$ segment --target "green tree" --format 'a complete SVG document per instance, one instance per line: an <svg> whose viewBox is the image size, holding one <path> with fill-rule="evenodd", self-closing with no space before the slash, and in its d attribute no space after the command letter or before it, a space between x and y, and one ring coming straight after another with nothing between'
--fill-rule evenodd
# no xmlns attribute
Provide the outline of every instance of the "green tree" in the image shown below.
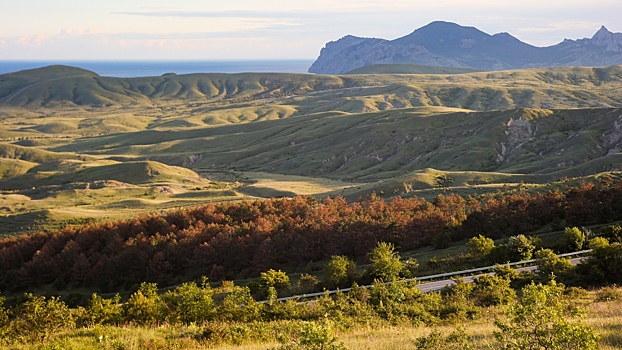
<svg viewBox="0 0 622 350"><path fill-rule="evenodd" d="M588 241L588 248L591 249L596 249L605 247L609 245L609 240L603 237L594 237Z"/></svg>
<svg viewBox="0 0 622 350"><path fill-rule="evenodd" d="M52 297L47 299L43 296L37 296L28 292L25 296L25 301L12 310L13 317L11 333L14 338L19 341L30 343L48 340L51 336L64 329L69 329L75 327L75 322L72 313L65 303L59 300L59 297Z"/></svg>
<svg viewBox="0 0 622 350"><path fill-rule="evenodd" d="M315 276L308 274L301 274L299 279L297 283L297 289L299 293L309 293L314 291L316 287L316 286L319 282L319 279Z"/></svg>
<svg viewBox="0 0 622 350"><path fill-rule="evenodd" d="M569 259L563 258L558 257L551 249L539 249L535 254L536 263L538 266L538 271L540 275L549 278L553 276L561 276L567 273L574 268Z"/></svg>
<svg viewBox="0 0 622 350"><path fill-rule="evenodd" d="M171 291L167 291L162 297L166 313L166 319L172 323L181 323L187 325L194 323L199 324L205 322L214 318L216 311L216 305L213 299L214 293L209 284L204 276L200 287L194 282L185 283Z"/></svg>
<svg viewBox="0 0 622 350"><path fill-rule="evenodd" d="M356 278L356 263L347 257L345 256L332 256L329 262L324 267L324 278L326 285L330 288L347 286Z"/></svg>
<svg viewBox="0 0 622 350"><path fill-rule="evenodd" d="M9 320L8 313L4 306L5 298L1 296L0 297L0 345L2 344L2 340L7 338L9 334L10 330L10 324Z"/></svg>
<svg viewBox="0 0 622 350"><path fill-rule="evenodd" d="M524 235L510 236L507 243L505 246L512 260L517 260L522 261L531 259L535 246L532 240Z"/></svg>
<svg viewBox="0 0 622 350"><path fill-rule="evenodd" d="M161 297L157 292L157 284L143 282L140 286L139 290L132 294L129 299L124 305L123 310L123 316L126 321L135 323L139 325L149 325L163 320L163 305Z"/></svg>
<svg viewBox="0 0 622 350"><path fill-rule="evenodd" d="M567 245L568 249L572 251L578 251L582 249L584 244L586 240L586 234L577 227L573 227L571 228L565 228L564 233L565 240Z"/></svg>
<svg viewBox="0 0 622 350"><path fill-rule="evenodd" d="M84 319L82 322L89 326L92 326L102 324L117 324L121 322L122 312L122 308L120 304L120 297L117 293L112 299L105 299L95 293L93 293L85 310Z"/></svg>
<svg viewBox="0 0 622 350"><path fill-rule="evenodd" d="M476 237L471 238L467 243L468 250L470 255L478 257L485 257L494 249L495 245L494 241L490 238L485 237L480 234Z"/></svg>
<svg viewBox="0 0 622 350"><path fill-rule="evenodd" d="M484 275L474 280L474 287L471 296L474 300L476 305L481 306L489 306L507 304L516 299L516 293L510 286L511 280L500 276L492 275Z"/></svg>
<svg viewBox="0 0 622 350"><path fill-rule="evenodd" d="M370 263L368 269L368 274L373 277L383 281L391 281L399 277L399 275L403 268L403 264L400 260L399 254L395 251L393 244L385 242L379 242L370 254Z"/></svg>
<svg viewBox="0 0 622 350"><path fill-rule="evenodd" d="M225 297L223 301L218 307L218 316L224 320L228 321L249 322L259 319L261 311L262 304L258 304L252 296L249 287L241 287L235 286L231 292Z"/></svg>
<svg viewBox="0 0 622 350"><path fill-rule="evenodd" d="M622 227L619 225L609 225L601 228L600 231L599 235L604 238L606 238L610 243L619 242L617 243L622 243Z"/></svg>
<svg viewBox="0 0 622 350"><path fill-rule="evenodd" d="M563 295L564 286L558 285L555 281L551 281L547 285L533 284L525 286L522 290L522 296L518 302L508 308L506 321L498 320L494 323L499 330L494 333L495 338L502 343L502 349L511 350L536 349L545 349L549 350L562 349L590 350L597 349L597 342L598 336L596 332L580 321L574 321L565 317L569 302ZM580 316L580 309L573 309L573 316Z"/></svg>
<svg viewBox="0 0 622 350"><path fill-rule="evenodd" d="M275 289L279 293L286 291L290 289L290 280L286 273L280 270L276 271L276 270L271 269L267 271L260 274L260 285L264 293L271 287Z"/></svg>

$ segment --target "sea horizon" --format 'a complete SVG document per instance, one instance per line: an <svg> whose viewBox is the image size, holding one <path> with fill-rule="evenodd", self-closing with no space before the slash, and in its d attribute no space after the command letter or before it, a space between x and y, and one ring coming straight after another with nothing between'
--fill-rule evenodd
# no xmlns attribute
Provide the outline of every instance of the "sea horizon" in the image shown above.
<svg viewBox="0 0 622 350"><path fill-rule="evenodd" d="M266 73L302 73L307 74L308 69L315 60L310 59L274 60L0 60L0 75L10 73L53 65L63 65L76 67L92 71L102 76L125 78L138 77L159 76L169 73L181 74L204 73L243 73L247 72Z"/></svg>

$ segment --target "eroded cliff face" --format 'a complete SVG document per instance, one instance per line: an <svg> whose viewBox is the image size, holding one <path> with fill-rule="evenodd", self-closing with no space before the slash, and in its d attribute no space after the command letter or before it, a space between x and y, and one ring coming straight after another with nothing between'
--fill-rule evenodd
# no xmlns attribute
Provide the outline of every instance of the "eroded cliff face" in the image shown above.
<svg viewBox="0 0 622 350"><path fill-rule="evenodd" d="M330 42L322 49L319 57L309 69L309 73L328 74L342 74L351 71L355 69L373 64L389 64L412 63L435 66L454 67L464 67L459 62L431 53L424 46L414 45L394 45L390 41L379 39L370 39L348 36L333 42Z"/></svg>
<svg viewBox="0 0 622 350"><path fill-rule="evenodd" d="M406 63L436 66L483 69L487 70L563 66L604 66L622 64L622 33L613 33L602 27L591 39L565 40L561 43L553 46L540 48L524 43L506 33L490 35L471 27L464 27L453 23L441 22L434 22L404 37L391 41L382 39L347 36L336 41L330 42L322 49L320 55L310 68L309 73L330 74L342 74L358 68L375 64L397 64Z"/></svg>

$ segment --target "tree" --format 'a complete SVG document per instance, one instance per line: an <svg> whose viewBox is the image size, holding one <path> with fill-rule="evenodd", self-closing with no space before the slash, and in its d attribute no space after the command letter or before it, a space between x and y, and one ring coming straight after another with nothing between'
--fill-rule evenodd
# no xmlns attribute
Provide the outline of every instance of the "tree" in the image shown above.
<svg viewBox="0 0 622 350"><path fill-rule="evenodd" d="M289 276L284 272L280 270L276 271L272 269L265 272L261 272L260 277L261 282L260 283L262 290L264 293L271 287L275 289L277 293L289 290L290 288L290 283Z"/></svg>
<svg viewBox="0 0 622 350"><path fill-rule="evenodd" d="M85 310L85 314L83 322L90 326L102 324L116 324L121 321L122 309L119 304L120 300L120 296L118 294L110 299L105 299L95 293L93 293Z"/></svg>
<svg viewBox="0 0 622 350"><path fill-rule="evenodd" d="M63 329L72 328L75 324L72 313L65 303L59 300L59 297L52 297L48 299L43 296L37 296L31 293L24 294L25 301L13 310L12 334L16 339L30 343L47 340L54 334Z"/></svg>
<svg viewBox="0 0 622 350"><path fill-rule="evenodd" d="M535 246L530 238L529 238L524 235L510 236L507 243L505 246L512 260L517 260L521 261L531 259Z"/></svg>
<svg viewBox="0 0 622 350"><path fill-rule="evenodd" d="M174 323L182 323L186 325L193 323L200 324L212 319L215 315L216 311L216 306L213 297L214 293L205 277L204 276L200 287L194 282L185 283L171 291L167 291L162 297L166 311L166 317L169 322Z"/></svg>
<svg viewBox="0 0 622 350"><path fill-rule="evenodd" d="M330 288L347 286L356 278L356 263L347 257L345 256L332 256L329 262L324 267L324 278L326 285Z"/></svg>
<svg viewBox="0 0 622 350"><path fill-rule="evenodd" d="M572 251L578 251L582 249L585 241L586 241L586 237L585 233L580 230L580 229L576 227L566 228L565 227L564 234L565 239L568 249Z"/></svg>
<svg viewBox="0 0 622 350"><path fill-rule="evenodd" d="M597 349L597 342L598 336L596 332L580 321L573 321L567 318L565 314L569 304L568 300L563 297L564 286L559 285L553 280L546 285L538 284L532 284L525 286L522 290L522 296L518 302L508 308L506 321L498 320L494 322L499 330L494 332L495 338L502 343L502 349L511 350L536 349L545 349L549 350L562 349L590 350ZM580 316L580 309L573 309L573 316Z"/></svg>
<svg viewBox="0 0 622 350"><path fill-rule="evenodd" d="M0 296L0 340L3 339L7 338L8 335L10 331L10 326L8 314L7 310L4 307L5 298Z"/></svg>
<svg viewBox="0 0 622 350"><path fill-rule="evenodd" d="M390 281L396 279L399 275L403 268L403 265L397 252L395 252L395 247L390 243L380 241L370 254L370 263L368 270L369 275L383 281Z"/></svg>
<svg viewBox="0 0 622 350"><path fill-rule="evenodd" d="M538 270L539 274L548 278L555 276L560 276L565 274L573 268L573 266L569 259L561 258L556 255L551 249L539 249L535 254L535 259L537 260Z"/></svg>
<svg viewBox="0 0 622 350"><path fill-rule="evenodd" d="M140 325L149 325L163 320L163 306L161 298L157 292L157 284L143 282L140 286L139 290L132 294L129 299L125 304L123 310L123 314L126 321L133 322Z"/></svg>
<svg viewBox="0 0 622 350"><path fill-rule="evenodd" d="M486 256L494 249L495 245L494 241L490 238L485 237L480 234L476 237L471 238L467 243L468 250L470 255L478 257L482 257Z"/></svg>

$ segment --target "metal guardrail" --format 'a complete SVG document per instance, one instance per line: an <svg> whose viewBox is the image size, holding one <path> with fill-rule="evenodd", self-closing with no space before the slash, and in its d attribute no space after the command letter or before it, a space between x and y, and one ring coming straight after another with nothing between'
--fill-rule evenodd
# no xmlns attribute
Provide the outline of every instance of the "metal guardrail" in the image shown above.
<svg viewBox="0 0 622 350"><path fill-rule="evenodd" d="M401 280L398 282L406 282L430 280L468 274L485 271L493 269L496 265L484 267L439 274L424 276ZM277 298L276 301L285 301L295 299L303 299L316 297L324 295L331 295L340 292L349 292L352 288L345 288L343 289L339 289L300 295L296 295L287 297ZM565 257L585 254L590 252L590 250L585 250L561 254L557 255L557 257ZM537 261L536 259L522 261L509 263L504 265L512 266L531 264ZM361 288L370 288L374 285L366 285ZM266 303L269 301L267 300L257 302L260 303ZM390 285L394 282L386 282L385 285Z"/></svg>

